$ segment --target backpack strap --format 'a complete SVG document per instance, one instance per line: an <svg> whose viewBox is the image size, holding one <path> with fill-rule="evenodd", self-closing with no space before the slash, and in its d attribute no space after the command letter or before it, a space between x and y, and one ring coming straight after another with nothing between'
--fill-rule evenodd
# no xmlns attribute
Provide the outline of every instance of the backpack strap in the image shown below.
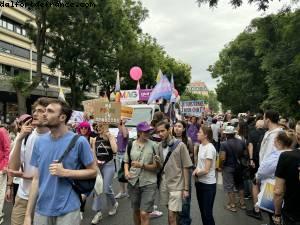
<svg viewBox="0 0 300 225"><path fill-rule="evenodd" d="M167 154L166 159L165 159L162 167L159 173L162 174L162 172L163 172L166 165L172 153L181 142L180 140L176 140L176 142L174 142L170 147L169 145L169 150Z"/></svg>
<svg viewBox="0 0 300 225"><path fill-rule="evenodd" d="M75 134L71 140L65 151L61 157L59 158L58 163L62 162L63 160L68 154L75 145L80 136L76 134Z"/></svg>

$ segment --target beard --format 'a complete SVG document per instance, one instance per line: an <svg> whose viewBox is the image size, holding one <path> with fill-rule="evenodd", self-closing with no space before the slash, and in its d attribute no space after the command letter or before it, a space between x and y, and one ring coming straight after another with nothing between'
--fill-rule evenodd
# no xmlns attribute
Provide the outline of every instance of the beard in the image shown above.
<svg viewBox="0 0 300 225"><path fill-rule="evenodd" d="M50 122L48 121L44 123L43 126L48 127L50 129L58 128L60 125L60 123L56 122Z"/></svg>

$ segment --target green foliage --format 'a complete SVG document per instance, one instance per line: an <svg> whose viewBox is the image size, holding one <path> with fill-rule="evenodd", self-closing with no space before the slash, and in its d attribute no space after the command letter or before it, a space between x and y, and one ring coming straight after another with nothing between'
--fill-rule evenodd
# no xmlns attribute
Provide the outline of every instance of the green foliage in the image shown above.
<svg viewBox="0 0 300 225"><path fill-rule="evenodd" d="M218 61L214 65L209 68L213 78L221 78L222 82L218 83L216 91L218 96L218 99L222 104L224 108L231 108L234 113L243 112L250 110L255 112L259 110L259 105L265 100L267 93L267 89L265 81L265 72L261 70L260 66L261 64L261 59L255 55L254 36L253 34L247 32L243 32L220 53Z"/></svg>
<svg viewBox="0 0 300 225"><path fill-rule="evenodd" d="M273 0L249 0L245 3L248 4L255 4L257 6L258 10L262 10L264 11L269 8L269 3ZM203 5L201 4L206 4L208 3L210 7L217 7L219 0L197 0L199 6ZM234 8L236 8L242 6L243 2L243 0L231 0L230 3ZM293 0L294 3L299 1L297 0Z"/></svg>
<svg viewBox="0 0 300 225"><path fill-rule="evenodd" d="M50 66L53 70L59 67L71 88L71 105L75 108L79 106L83 94L87 87L93 83L98 83L103 90L109 95L114 89L117 71L119 69L122 80L121 85L121 89L134 89L137 83L132 81L129 76L129 71L132 66L140 66L143 71L143 77L141 81L141 87L154 86L157 73L160 68L165 69L164 73L173 74L176 81L176 87L182 92L190 79L190 67L183 63L175 60L168 56L160 45L149 34L143 34L139 24L147 17L148 12L139 1L129 0L95 0L96 8L61 8L48 12L48 24L50 31L47 43L55 56L55 59ZM75 0L79 3L83 0Z"/></svg>
<svg viewBox="0 0 300 225"><path fill-rule="evenodd" d="M206 105L207 103L210 110L211 109L215 113L219 111L219 102L218 102L216 93L213 91L209 91L208 96L206 95L196 94L189 91L185 91L181 97L180 96L181 101L185 101L200 100L204 100Z"/></svg>
<svg viewBox="0 0 300 225"><path fill-rule="evenodd" d="M300 98L300 93L299 89L300 83L300 43L299 39L300 33L300 10L293 12L288 11L282 12L277 15L271 15L266 17L253 20L250 26L233 41L220 52L219 59L214 65L209 67L212 77L220 80L217 87L216 91L218 95L218 99L226 109L231 109L235 113L249 111L257 112L261 108L272 108L278 111L283 115L300 117L298 101Z"/></svg>
<svg viewBox="0 0 300 225"><path fill-rule="evenodd" d="M18 75L11 78L10 82L15 90L21 92L22 95L26 97L30 96L32 89L31 90L30 74L28 73L22 73Z"/></svg>

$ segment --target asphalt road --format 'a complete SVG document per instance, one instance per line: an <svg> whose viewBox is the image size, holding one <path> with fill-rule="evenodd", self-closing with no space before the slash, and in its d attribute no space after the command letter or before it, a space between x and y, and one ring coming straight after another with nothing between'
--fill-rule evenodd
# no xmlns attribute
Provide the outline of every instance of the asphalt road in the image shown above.
<svg viewBox="0 0 300 225"><path fill-rule="evenodd" d="M224 207L226 202L226 197L222 189L222 185L218 181L219 185L217 187L217 193L214 206L214 213L215 221L217 225L259 225L267 223L266 215L264 215L264 220L260 221L256 220L245 215L245 210L239 210L236 213L227 211ZM118 199L119 203L119 206L117 214L113 216L108 216L107 213L104 216L103 220L100 221L99 225L133 225L132 215L132 211L130 205L130 201L128 198ZM198 225L202 224L200 213L197 201L195 192L195 188L193 186L192 197L191 213L192 221L192 225ZM86 211L85 211L83 220L81 224L84 225L89 225L95 213L91 209L92 200L88 199L86 206ZM168 225L167 219L166 208L159 206L159 208L164 214L163 216L158 218L152 219L151 224L160 225ZM3 225L10 225L10 216L12 205L7 203L6 203L4 207L5 219ZM249 208L251 207L251 200L247 200L246 202ZM114 181L114 190L118 190L118 185Z"/></svg>

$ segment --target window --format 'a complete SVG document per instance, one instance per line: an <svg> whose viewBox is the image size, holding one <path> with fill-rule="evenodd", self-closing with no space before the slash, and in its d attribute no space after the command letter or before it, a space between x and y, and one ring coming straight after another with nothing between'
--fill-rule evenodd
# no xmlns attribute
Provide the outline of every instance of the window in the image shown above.
<svg viewBox="0 0 300 225"><path fill-rule="evenodd" d="M0 26L4 27L6 29L13 31L18 34L26 36L26 30L21 26L23 25L6 17L4 17L2 16L0 20Z"/></svg>
<svg viewBox="0 0 300 225"><path fill-rule="evenodd" d="M0 64L0 74L7 75L9 76L12 75L12 67L8 65Z"/></svg>
<svg viewBox="0 0 300 225"><path fill-rule="evenodd" d="M22 31L20 27L19 26L15 26L15 29L16 33L21 34L22 34Z"/></svg>
<svg viewBox="0 0 300 225"><path fill-rule="evenodd" d="M7 29L13 31L13 24L9 22L7 22Z"/></svg>
<svg viewBox="0 0 300 225"><path fill-rule="evenodd" d="M0 41L0 51L10 54L11 54L28 59L30 58L30 51L26 49L10 44L2 41Z"/></svg>

